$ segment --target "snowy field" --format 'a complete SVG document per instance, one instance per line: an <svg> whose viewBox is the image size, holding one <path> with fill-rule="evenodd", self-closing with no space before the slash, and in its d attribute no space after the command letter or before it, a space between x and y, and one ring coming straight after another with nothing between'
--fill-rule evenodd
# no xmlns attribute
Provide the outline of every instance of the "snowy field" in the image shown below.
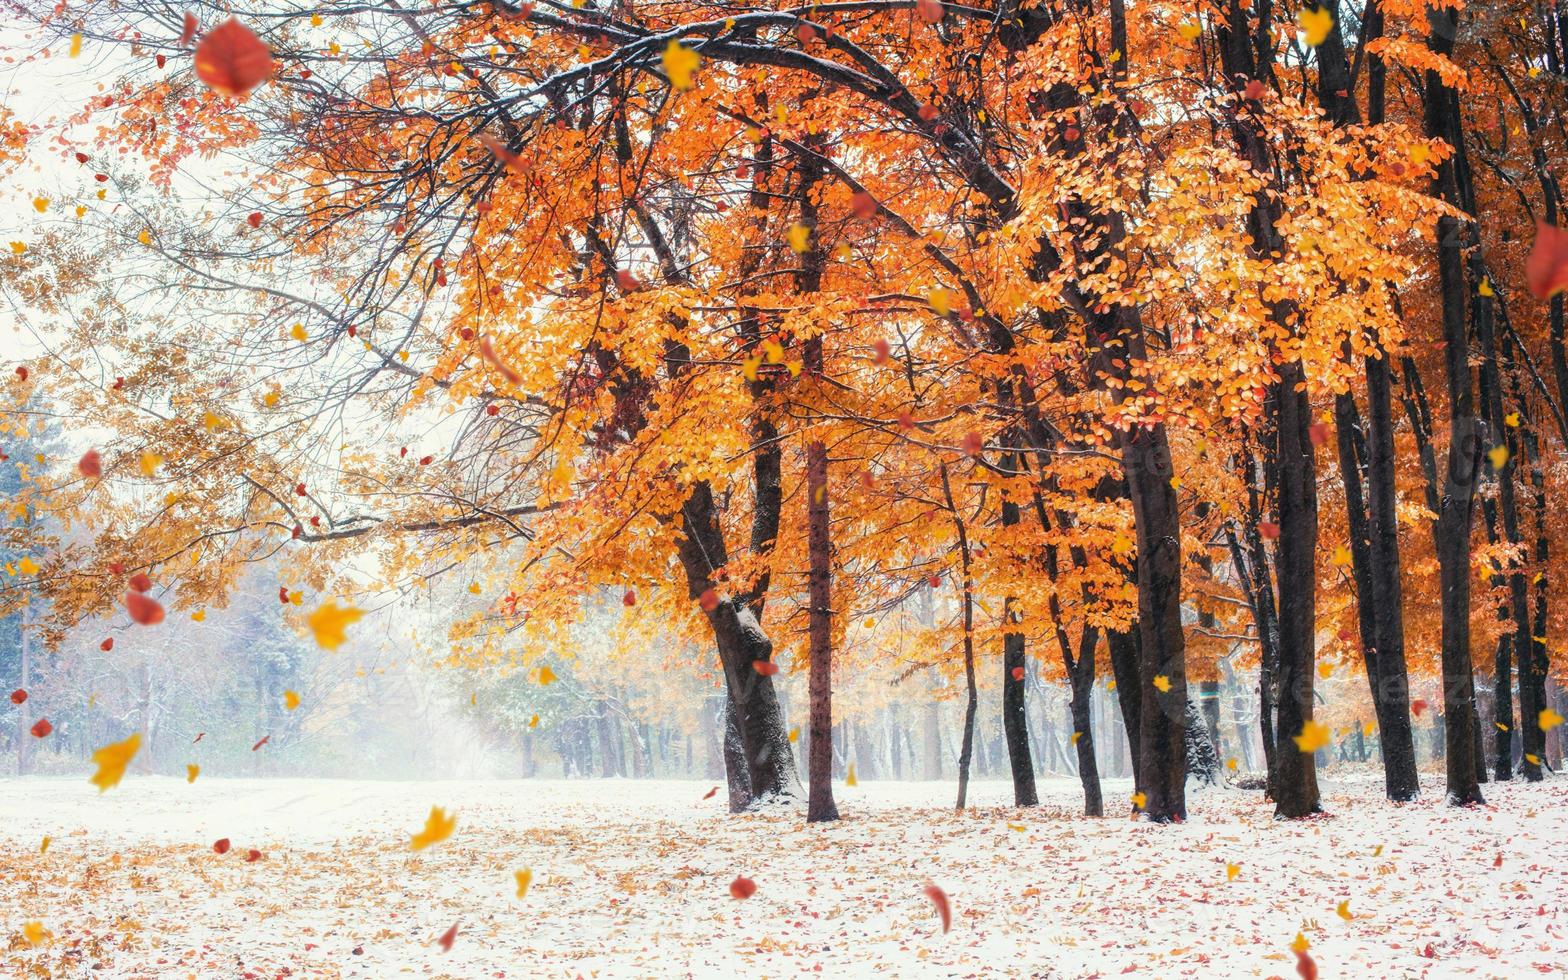
<svg viewBox="0 0 1568 980"><path fill-rule="evenodd" d="M1326 784L1331 817L1277 825L1257 794L1225 791L1196 795L1189 824L1167 828L1079 817L1076 782L1048 779L1039 811L1012 810L1007 784L979 783L970 813L952 813L950 783L866 783L837 791L843 822L808 828L797 810L731 817L709 784L671 781L370 782L366 781L131 778L102 797L83 779L0 780L0 906L5 934L3 977L791 977L1298 977L1291 941L1303 932L1323 978L1568 977L1568 889L1563 872L1566 781L1485 787L1492 806L1466 813L1442 807L1437 776L1426 775L1426 800L1401 809L1381 801L1378 783ZM434 804L457 810L457 831L447 842L414 854L407 846ZM953 928L946 936L922 888L929 879L951 896ZM26 922L40 921L54 938L35 950L21 936ZM755 879L756 895L738 902L727 888L738 873ZM1106 797L1120 810L1130 787L1109 782ZM516 869L534 872L526 898L516 898ZM436 940L456 923L458 932L448 952ZM234 849L220 857L211 843L226 836Z"/></svg>

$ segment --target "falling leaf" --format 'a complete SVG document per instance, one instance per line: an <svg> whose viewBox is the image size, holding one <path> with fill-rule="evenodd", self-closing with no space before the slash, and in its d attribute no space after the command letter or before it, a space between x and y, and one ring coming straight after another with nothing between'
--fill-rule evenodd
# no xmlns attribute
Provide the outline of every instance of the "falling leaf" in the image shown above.
<svg viewBox="0 0 1568 980"><path fill-rule="evenodd" d="M71 36L68 55L72 59L79 57L82 45L82 37L80 33L75 33Z"/></svg>
<svg viewBox="0 0 1568 980"><path fill-rule="evenodd" d="M1227 863L1226 868L1226 873L1227 881L1233 881L1239 873L1240 869L1240 865L1235 863Z"/></svg>
<svg viewBox="0 0 1568 980"><path fill-rule="evenodd" d="M308 333L302 323L295 323L291 329L290 334L296 341L305 342L308 340Z"/></svg>
<svg viewBox="0 0 1568 980"><path fill-rule="evenodd" d="M162 606L157 601L138 591L131 591L126 594L124 599L128 615L136 623L147 626L156 625L163 622L165 618L165 612Z"/></svg>
<svg viewBox="0 0 1568 980"><path fill-rule="evenodd" d="M855 764L851 761L847 767L845 782L847 786L852 787L858 786L858 780L856 775Z"/></svg>
<svg viewBox="0 0 1568 980"><path fill-rule="evenodd" d="M450 951L457 935L459 923L455 923L439 937L435 942L446 952Z"/></svg>
<svg viewBox="0 0 1568 980"><path fill-rule="evenodd" d="M182 47L189 44L194 37L200 24L194 13L188 12L184 14L182 32L177 43Z"/></svg>
<svg viewBox="0 0 1568 980"><path fill-rule="evenodd" d="M1152 682L1154 687L1162 693L1168 693L1171 689L1171 683L1167 675L1156 675Z"/></svg>
<svg viewBox="0 0 1568 980"><path fill-rule="evenodd" d="M28 575L35 575L39 570L39 566L29 557L23 557L18 564L18 568L21 574Z"/></svg>
<svg viewBox="0 0 1568 980"><path fill-rule="evenodd" d="M1411 709L1414 715L1419 718L1428 705L1427 700L1420 698L1416 698L1411 701Z"/></svg>
<svg viewBox="0 0 1568 980"><path fill-rule="evenodd" d="M1201 35L1202 31L1200 24L1189 22L1185 22L1177 26L1177 30L1181 37L1189 41L1197 39Z"/></svg>
<svg viewBox="0 0 1568 980"><path fill-rule="evenodd" d="M1130 795L1130 799L1136 809L1141 810L1145 808L1147 798L1145 793L1141 791L1135 791Z"/></svg>
<svg viewBox="0 0 1568 980"><path fill-rule="evenodd" d="M799 725L790 729L788 737L789 741L792 743L798 742L800 731Z"/></svg>
<svg viewBox="0 0 1568 980"><path fill-rule="evenodd" d="M1348 900L1341 900L1336 907L1336 914L1344 920L1351 921L1354 917L1349 908L1349 904Z"/></svg>
<svg viewBox="0 0 1568 980"><path fill-rule="evenodd" d="M700 65L701 59L697 52L683 46L675 39L671 39L662 55L663 66L674 88L678 90L687 90L693 87L692 75Z"/></svg>
<svg viewBox="0 0 1568 980"><path fill-rule="evenodd" d="M925 896L933 903L941 920L944 934L950 930L951 920L951 913L948 898L944 890L933 883L928 882L923 889Z"/></svg>
<svg viewBox="0 0 1568 980"><path fill-rule="evenodd" d="M788 242L792 250L797 253L804 253L810 250L810 243L811 229L803 224L795 223L788 230L787 236Z"/></svg>
<svg viewBox="0 0 1568 980"><path fill-rule="evenodd" d="M52 724L46 719L39 719L30 729L31 733L34 737L41 738L47 737L53 730Z"/></svg>
<svg viewBox="0 0 1568 980"><path fill-rule="evenodd" d="M96 449L89 449L80 459L77 467L80 474L85 477L92 478L99 478L102 473L101 458Z"/></svg>
<svg viewBox="0 0 1568 980"><path fill-rule="evenodd" d="M526 868L514 872L517 888L516 897L520 899L525 898L533 877L531 869Z"/></svg>
<svg viewBox="0 0 1568 980"><path fill-rule="evenodd" d="M130 762L139 750L143 736L137 731L121 742L108 744L94 751L92 755L92 761L97 767L97 772L89 778L89 782L99 787L100 793L119 784Z"/></svg>
<svg viewBox="0 0 1568 980"><path fill-rule="evenodd" d="M191 784L195 782L200 772L200 766L196 764L187 764L187 782Z"/></svg>
<svg viewBox="0 0 1568 980"><path fill-rule="evenodd" d="M932 310L939 316L948 316L952 310L952 297L950 291L944 288L938 287L929 291L927 295L927 301Z"/></svg>
<svg viewBox="0 0 1568 980"><path fill-rule="evenodd" d="M241 98L272 74L275 66L269 48L250 30L233 17L205 33L194 54L194 67L199 78L219 94Z"/></svg>
<svg viewBox="0 0 1568 980"><path fill-rule="evenodd" d="M39 849L39 853L43 854L47 852L52 842L52 837L45 835L42 839Z"/></svg>
<svg viewBox="0 0 1568 980"><path fill-rule="evenodd" d="M510 383L516 385L523 380L522 375L505 363L496 352L489 336L480 336L478 343L479 350L483 359L493 367Z"/></svg>
<svg viewBox="0 0 1568 980"><path fill-rule="evenodd" d="M150 452L144 452L140 455L139 464L140 470L145 477L152 477L164 462L164 457L158 454Z"/></svg>
<svg viewBox="0 0 1568 980"><path fill-rule="evenodd" d="M1565 720L1564 715L1549 707L1541 710L1538 715L1538 726L1544 732L1549 731L1563 724Z"/></svg>
<svg viewBox="0 0 1568 980"><path fill-rule="evenodd" d="M253 745L251 751L255 752L270 742L270 734L264 736Z"/></svg>
<svg viewBox="0 0 1568 980"><path fill-rule="evenodd" d="M714 589L710 588L705 590L699 595L698 600L699 606L706 612L711 612L715 610L720 603L719 597Z"/></svg>
<svg viewBox="0 0 1568 980"><path fill-rule="evenodd" d="M1292 737L1298 748L1303 753L1311 753L1328 745L1331 740L1331 732L1327 726L1314 720L1305 721L1301 734Z"/></svg>
<svg viewBox="0 0 1568 980"><path fill-rule="evenodd" d="M1505 445L1497 445L1487 452L1488 457L1494 470L1502 470L1507 463L1510 457L1510 453L1508 449Z"/></svg>
<svg viewBox="0 0 1568 980"><path fill-rule="evenodd" d="M42 945L51 934L39 921L30 921L25 923L22 930L24 938L29 945L35 947Z"/></svg>
<svg viewBox="0 0 1568 980"><path fill-rule="evenodd" d="M10 694L10 699L13 704L22 704L28 699L28 695L26 691L22 689L16 689Z"/></svg>
<svg viewBox="0 0 1568 980"><path fill-rule="evenodd" d="M1305 43L1310 47L1317 47L1326 39L1334 23L1333 16L1325 9L1303 9L1298 15L1298 25L1305 34Z"/></svg>
<svg viewBox="0 0 1568 980"><path fill-rule="evenodd" d="M301 703L300 695L296 692L292 690L284 690L284 703L286 710L292 711L297 709Z"/></svg>
<svg viewBox="0 0 1568 980"><path fill-rule="evenodd" d="M1317 980L1318 976L1317 967L1313 958L1304 948L1295 950L1297 958L1297 971L1301 980Z"/></svg>
<svg viewBox="0 0 1568 980"><path fill-rule="evenodd" d="M779 671L778 664L770 660L754 660L752 664L754 671L758 674L765 677L776 675Z"/></svg>
<svg viewBox="0 0 1568 980"><path fill-rule="evenodd" d="M1545 300L1568 288L1568 231L1538 220L1535 241L1525 263L1525 272L1528 288L1537 299Z"/></svg>
<svg viewBox="0 0 1568 980"><path fill-rule="evenodd" d="M363 617L363 611L353 607L339 607L335 601L329 601L320 607L307 618L307 623L319 645L327 649L336 649L347 641L346 628Z"/></svg>
<svg viewBox="0 0 1568 980"><path fill-rule="evenodd" d="M423 830L411 838L411 850L418 851L449 838L455 829L457 816L454 812L449 818L441 807L432 807Z"/></svg>
<svg viewBox="0 0 1568 980"><path fill-rule="evenodd" d="M702 799L707 800L712 798L718 793L719 787L717 786L713 786L708 792L703 795Z"/></svg>
<svg viewBox="0 0 1568 980"><path fill-rule="evenodd" d="M1335 547L1332 559L1332 563L1337 567L1348 567L1352 562L1352 554L1349 548L1343 545Z"/></svg>
<svg viewBox="0 0 1568 980"><path fill-rule="evenodd" d="M542 686L546 686L558 680L558 678L554 671L547 665L541 665L537 672L537 682Z"/></svg>
<svg viewBox="0 0 1568 980"><path fill-rule="evenodd" d="M40 213L44 213L48 210L49 202L47 198L39 197L35 197L32 202L35 209Z"/></svg>
<svg viewBox="0 0 1568 980"><path fill-rule="evenodd" d="M752 896L756 891L757 887L753 879L738 875L729 885L729 891L733 899L743 900Z"/></svg>
<svg viewBox="0 0 1568 980"><path fill-rule="evenodd" d="M230 849L231 843L229 838L221 838L214 842L212 848L217 854L222 855L227 853Z"/></svg>
<svg viewBox="0 0 1568 980"><path fill-rule="evenodd" d="M539 721L539 714L533 714L528 722L528 726L530 729L537 728Z"/></svg>

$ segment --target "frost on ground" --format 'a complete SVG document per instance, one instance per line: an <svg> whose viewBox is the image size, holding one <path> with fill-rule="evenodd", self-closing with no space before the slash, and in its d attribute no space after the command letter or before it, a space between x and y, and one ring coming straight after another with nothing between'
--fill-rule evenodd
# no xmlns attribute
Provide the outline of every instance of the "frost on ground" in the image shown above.
<svg viewBox="0 0 1568 980"><path fill-rule="evenodd" d="M0 903L6 940L0 971L5 977L778 977L817 973L831 977L1297 977L1291 941L1303 932L1323 978L1568 977L1568 921L1564 921L1564 783L1487 785L1489 807L1461 812L1442 806L1438 777L1427 776L1424 800L1401 808L1382 801L1379 782L1326 783L1327 818L1279 825L1258 794L1218 790L1193 797L1191 822L1175 828L1079 817L1075 782L1046 780L1039 810L1013 810L1006 784L978 784L969 813L952 813L948 783L867 783L838 790L842 823L807 827L798 809L730 817L709 784L672 781L538 781L432 782L131 778L102 797L84 780L0 780ZM415 854L407 846L435 804L459 815L452 838ZM951 896L953 928L946 936L922 886L933 881ZM738 902L727 888L738 873L756 880L756 894ZM36 920L53 934L45 946L29 948L22 928ZM532 869L532 888L519 900L514 871ZM1129 787L1110 783L1106 798L1125 801ZM448 952L436 942L455 923L458 931ZM228 855L213 853L217 838L233 841Z"/></svg>

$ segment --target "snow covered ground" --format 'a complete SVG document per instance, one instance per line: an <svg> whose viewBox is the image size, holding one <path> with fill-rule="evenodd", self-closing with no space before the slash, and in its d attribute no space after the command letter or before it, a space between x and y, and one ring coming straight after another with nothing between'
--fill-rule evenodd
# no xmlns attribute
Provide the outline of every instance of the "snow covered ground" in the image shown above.
<svg viewBox="0 0 1568 980"><path fill-rule="evenodd" d="M872 783L836 788L843 822L807 828L798 809L731 817L710 784L673 781L542 781L426 782L131 778L101 797L84 779L0 779L0 975L8 977L774 977L1287 977L1298 977L1291 941L1303 932L1323 978L1568 977L1568 889L1563 868L1567 780L1485 787L1491 806L1466 813L1443 807L1438 776L1426 776L1426 799L1399 809L1381 800L1378 782L1327 783L1328 818L1277 825L1257 794L1215 790L1194 797L1190 823L1175 828L1079 817L1076 782L1046 780L1039 810L1013 810L1007 784L979 783L970 812L952 813L950 783ZM416 854L407 846L434 804L459 814L451 839ZM953 929L945 936L923 885L941 885L952 899ZM54 939L35 950L21 936L26 922L40 921ZM755 879L756 895L738 902L727 888L738 873ZM534 872L527 897L516 898L515 870ZM1106 794L1123 813L1128 786L1110 782ZM210 845L227 836L234 849L220 857ZM450 952L436 940L457 923Z"/></svg>

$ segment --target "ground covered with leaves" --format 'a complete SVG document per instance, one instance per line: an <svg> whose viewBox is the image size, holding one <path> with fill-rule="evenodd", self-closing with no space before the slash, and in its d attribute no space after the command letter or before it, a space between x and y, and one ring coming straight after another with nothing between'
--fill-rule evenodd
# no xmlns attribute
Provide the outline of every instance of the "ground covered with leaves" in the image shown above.
<svg viewBox="0 0 1568 980"><path fill-rule="evenodd" d="M1440 780L1426 776L1426 798L1403 808L1382 802L1377 781L1326 784L1326 817L1281 825L1257 793L1225 790L1196 794L1189 823L1172 827L1078 816L1075 783L1048 779L1038 811L1007 808L1008 785L979 784L969 813L952 812L948 783L869 783L838 789L843 822L808 828L795 808L732 817L710 785L675 781L405 782L131 778L101 797L84 779L9 780L0 794L0 896L5 935L0 974L10 977L349 977L912 976L1081 978L1103 976L1296 978L1298 932L1323 977L1568 976L1568 886L1561 871L1564 783L1488 785L1488 807L1460 811L1442 806ZM945 934L925 885L937 883L951 899L952 930ZM753 879L756 892L742 901L730 895L737 875ZM457 821L449 837L429 818L435 805ZM1107 795L1122 800L1131 788L1111 783ZM518 871L532 875L520 898Z"/></svg>

